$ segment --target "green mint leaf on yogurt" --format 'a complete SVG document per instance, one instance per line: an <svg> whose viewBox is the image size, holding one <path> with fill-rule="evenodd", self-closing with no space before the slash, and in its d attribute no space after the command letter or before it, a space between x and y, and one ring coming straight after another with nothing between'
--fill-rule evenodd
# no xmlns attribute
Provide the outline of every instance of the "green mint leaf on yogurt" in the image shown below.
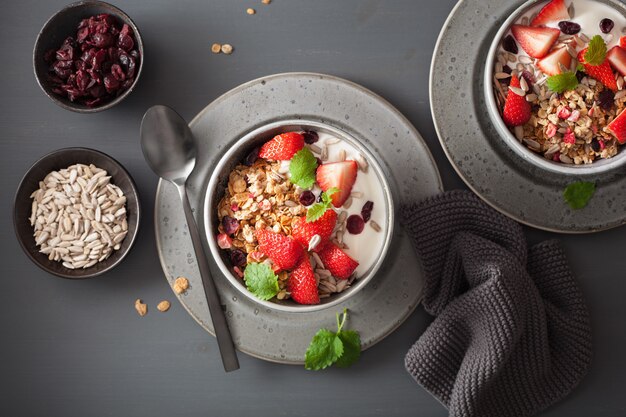
<svg viewBox="0 0 626 417"><path fill-rule="evenodd" d="M313 222L321 218L326 211L331 208L332 204L331 196L340 190L334 187L326 191L327 192L322 192L321 197L322 201L314 204L307 210L306 222Z"/></svg>
<svg viewBox="0 0 626 417"><path fill-rule="evenodd" d="M587 50L584 55L584 62L589 65L596 66L600 65L604 62L606 55L607 51L607 47L605 43L603 38L599 35L595 35L590 41L588 45Z"/></svg>
<svg viewBox="0 0 626 417"><path fill-rule="evenodd" d="M278 280L277 276L268 264L264 263L249 263L245 269L244 274L244 281L248 290L261 300L269 300L275 296L279 291Z"/></svg>
<svg viewBox="0 0 626 417"><path fill-rule="evenodd" d="M317 165L317 159L307 147L304 147L293 156L290 162L289 168L290 172L290 181L303 189L310 189L313 185L315 181L315 176Z"/></svg>
<svg viewBox="0 0 626 417"><path fill-rule="evenodd" d="M309 370L319 370L324 369L334 364L340 367L348 367L357 361L360 357L361 345L359 333L353 330L343 330L347 317L347 311L345 308L342 315L337 313L336 317L337 321L337 333L326 329L319 330L313 338L305 354L305 368Z"/></svg>
<svg viewBox="0 0 626 417"><path fill-rule="evenodd" d="M581 209L585 207L594 194L596 188L594 183L590 182L584 182L582 181L569 184L565 189L563 195L564 199L569 205L573 209Z"/></svg>
<svg viewBox="0 0 626 417"><path fill-rule="evenodd" d="M566 73L557 74L549 77L546 82L549 89L554 92L559 93L566 91L574 90L578 84L578 80L575 74L571 72L564 72Z"/></svg>

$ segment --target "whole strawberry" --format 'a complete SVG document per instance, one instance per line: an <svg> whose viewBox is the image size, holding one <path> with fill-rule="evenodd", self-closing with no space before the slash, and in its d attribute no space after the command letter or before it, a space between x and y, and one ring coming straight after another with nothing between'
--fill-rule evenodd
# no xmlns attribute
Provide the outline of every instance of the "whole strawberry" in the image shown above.
<svg viewBox="0 0 626 417"><path fill-rule="evenodd" d="M588 47L580 51L577 57L579 62L582 64L585 71L589 76L601 82L605 87L610 89L615 92L618 91L617 83L609 62L606 58L606 45L602 37L597 35L590 40Z"/></svg>
<svg viewBox="0 0 626 417"><path fill-rule="evenodd" d="M320 258L326 269L330 271L335 278L346 279L350 277L359 264L358 262L354 260L344 252L337 246L331 242L328 242L318 253Z"/></svg>
<svg viewBox="0 0 626 417"><path fill-rule="evenodd" d="M289 132L287 133L279 134L262 146L259 152L259 157L269 160L289 160L300 150L304 147L304 137L302 134L295 132Z"/></svg>
<svg viewBox="0 0 626 417"><path fill-rule="evenodd" d="M314 274L308 255L305 254L299 263L289 276L287 284L287 288L291 295L291 298L296 302L300 304L318 304L320 301L317 287L317 283Z"/></svg>
<svg viewBox="0 0 626 417"><path fill-rule="evenodd" d="M316 250L329 240L337 221L337 213L332 209L326 209L319 219L312 221L308 221L304 216L297 219L292 228L292 237L303 246L308 248L311 240L315 235L319 235L321 240Z"/></svg>
<svg viewBox="0 0 626 417"><path fill-rule="evenodd" d="M531 105L524 97L517 94L511 90L509 90L507 96L503 112L503 119L508 126L519 126L528 122L531 116ZM520 82L517 75L513 75L510 82L510 86L520 88Z"/></svg>
<svg viewBox="0 0 626 417"><path fill-rule="evenodd" d="M279 270L288 270L294 268L303 256L303 250L299 243L287 236L265 229L260 229L255 232L259 245L259 250L269 258Z"/></svg>

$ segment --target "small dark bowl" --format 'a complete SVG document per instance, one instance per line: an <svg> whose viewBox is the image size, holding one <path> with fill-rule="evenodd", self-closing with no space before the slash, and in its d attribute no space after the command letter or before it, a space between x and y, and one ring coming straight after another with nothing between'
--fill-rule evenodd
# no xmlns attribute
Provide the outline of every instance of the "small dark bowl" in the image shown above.
<svg viewBox="0 0 626 417"><path fill-rule="evenodd" d="M101 152L86 148L65 148L50 153L38 160L25 174L18 187L15 197L13 219L15 232L23 250L34 263L42 269L50 273L64 278L75 279L90 278L104 273L118 265L131 249L137 234L140 218L140 202L135 184L129 173L113 158ZM76 163L91 164L106 170L112 178L111 183L120 187L127 199L126 205L128 226L128 233L119 250L115 251L105 260L85 269L69 269L64 267L61 262L49 260L47 255L40 253L33 236L34 230L30 223L29 218L31 214L32 202L30 195L39 188L39 184L49 172L65 168Z"/></svg>
<svg viewBox="0 0 626 417"><path fill-rule="evenodd" d="M113 5L100 1L88 0L69 4L47 20L37 37L33 53L33 62L35 77L40 87L49 98L57 104L65 109L80 113L94 113L111 108L126 98L134 89L141 75L144 59L144 51L143 42L138 28L128 15ZM102 13L106 13L116 17L120 22L128 24L133 29L136 46L140 54L139 64L133 84L125 91L114 99L94 108L73 102L68 99L57 94L52 91L52 86L48 78L48 71L49 65L45 62L44 55L49 49L57 49L68 36L75 36L77 27L81 20Z"/></svg>

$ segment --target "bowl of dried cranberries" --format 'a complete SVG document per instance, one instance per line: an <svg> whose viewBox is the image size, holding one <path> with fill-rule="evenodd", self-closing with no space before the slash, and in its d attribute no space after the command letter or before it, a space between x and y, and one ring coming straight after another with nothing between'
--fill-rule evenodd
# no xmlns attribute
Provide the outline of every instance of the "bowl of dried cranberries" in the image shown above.
<svg viewBox="0 0 626 417"><path fill-rule="evenodd" d="M80 1L66 6L54 15L45 23L36 40L33 55L34 72L38 83L44 92L50 99L63 108L80 113L92 113L108 109L120 102L132 92L141 74L143 63L143 44L138 28L128 15L113 5L100 1Z"/></svg>

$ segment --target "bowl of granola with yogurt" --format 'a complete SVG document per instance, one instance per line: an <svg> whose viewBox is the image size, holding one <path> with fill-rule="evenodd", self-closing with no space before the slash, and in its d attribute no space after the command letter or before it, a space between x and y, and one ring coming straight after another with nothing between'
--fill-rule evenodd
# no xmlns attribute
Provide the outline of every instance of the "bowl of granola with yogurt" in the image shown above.
<svg viewBox="0 0 626 417"><path fill-rule="evenodd" d="M496 35L487 56L484 84L487 106L492 120L505 142L524 160L549 171L567 174L596 174L615 169L626 164L626 153L623 148L626 141L626 91L626 6L613 0L551 0L525 2L505 22Z"/></svg>
<svg viewBox="0 0 626 417"><path fill-rule="evenodd" d="M313 311L330 307L346 300L366 285L380 268L389 248L393 231L393 204L391 192L383 170L372 153L359 141L350 135L333 127L313 121L295 120L271 123L249 133L237 141L220 159L209 182L205 208L208 241L214 259L228 280L246 297L267 307L285 311Z"/></svg>

